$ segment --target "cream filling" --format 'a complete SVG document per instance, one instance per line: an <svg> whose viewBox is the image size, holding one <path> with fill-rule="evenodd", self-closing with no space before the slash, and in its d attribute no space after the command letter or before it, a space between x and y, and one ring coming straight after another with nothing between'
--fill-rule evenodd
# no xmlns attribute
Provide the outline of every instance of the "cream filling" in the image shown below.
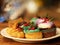
<svg viewBox="0 0 60 45"><path fill-rule="evenodd" d="M52 22L48 22L46 23L42 23L38 24L38 28L52 28L50 27L54 24Z"/></svg>

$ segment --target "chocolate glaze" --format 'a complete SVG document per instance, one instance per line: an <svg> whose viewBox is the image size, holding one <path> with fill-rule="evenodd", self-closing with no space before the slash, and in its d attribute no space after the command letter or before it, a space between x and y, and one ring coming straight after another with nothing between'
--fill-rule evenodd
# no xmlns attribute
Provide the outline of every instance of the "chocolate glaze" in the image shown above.
<svg viewBox="0 0 60 45"><path fill-rule="evenodd" d="M43 38L46 38L51 37L56 35L56 26L53 24L51 28L47 28L43 29L41 27L40 31L41 29L43 36Z"/></svg>

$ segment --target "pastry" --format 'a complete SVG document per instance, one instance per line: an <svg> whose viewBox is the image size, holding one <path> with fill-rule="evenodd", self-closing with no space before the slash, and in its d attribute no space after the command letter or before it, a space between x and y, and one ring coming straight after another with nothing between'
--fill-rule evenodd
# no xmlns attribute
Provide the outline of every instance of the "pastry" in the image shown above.
<svg viewBox="0 0 60 45"><path fill-rule="evenodd" d="M26 23L25 25L24 23L24 28L25 38L28 39L41 39L42 37L42 32L36 27L32 25L34 24L30 25Z"/></svg>
<svg viewBox="0 0 60 45"><path fill-rule="evenodd" d="M46 38L51 37L55 35L56 35L56 27L54 23L54 22L47 18L40 18L36 20L36 23L38 27L42 32L43 34L43 38Z"/></svg>
<svg viewBox="0 0 60 45"><path fill-rule="evenodd" d="M24 33L22 28L18 26L22 25L21 24L20 22L24 21L20 18L19 20L14 20L16 21L9 22L9 26L7 30L7 32L10 36L18 38L24 38Z"/></svg>

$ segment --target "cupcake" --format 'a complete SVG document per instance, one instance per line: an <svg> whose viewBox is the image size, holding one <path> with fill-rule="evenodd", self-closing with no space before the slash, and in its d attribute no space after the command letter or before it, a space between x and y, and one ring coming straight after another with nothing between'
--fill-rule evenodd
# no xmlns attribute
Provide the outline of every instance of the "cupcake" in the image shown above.
<svg viewBox="0 0 60 45"><path fill-rule="evenodd" d="M31 25L30 23L30 25L26 23L25 25L24 23L24 28L25 38L28 39L41 39L42 37L42 32L36 27L32 25L34 24Z"/></svg>
<svg viewBox="0 0 60 45"><path fill-rule="evenodd" d="M40 18L36 20L36 23L38 27L42 32L43 34L43 38L46 38L51 37L55 35L56 35L56 27L53 21L52 21L48 18Z"/></svg>

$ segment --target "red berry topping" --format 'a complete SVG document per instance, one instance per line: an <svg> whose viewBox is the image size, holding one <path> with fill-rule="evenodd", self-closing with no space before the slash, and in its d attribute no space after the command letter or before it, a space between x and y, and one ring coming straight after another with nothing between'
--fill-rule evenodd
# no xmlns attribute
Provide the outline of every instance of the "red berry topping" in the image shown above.
<svg viewBox="0 0 60 45"><path fill-rule="evenodd" d="M24 26L29 26L29 23L25 23Z"/></svg>
<svg viewBox="0 0 60 45"><path fill-rule="evenodd" d="M35 27L31 27L31 28L28 29L30 30L35 30Z"/></svg>
<svg viewBox="0 0 60 45"><path fill-rule="evenodd" d="M50 20L46 18L44 18L44 22L42 23L45 23Z"/></svg>
<svg viewBox="0 0 60 45"><path fill-rule="evenodd" d="M49 19L44 19L47 21L49 21Z"/></svg>
<svg viewBox="0 0 60 45"><path fill-rule="evenodd" d="M35 30L35 27L30 28L33 30Z"/></svg>

